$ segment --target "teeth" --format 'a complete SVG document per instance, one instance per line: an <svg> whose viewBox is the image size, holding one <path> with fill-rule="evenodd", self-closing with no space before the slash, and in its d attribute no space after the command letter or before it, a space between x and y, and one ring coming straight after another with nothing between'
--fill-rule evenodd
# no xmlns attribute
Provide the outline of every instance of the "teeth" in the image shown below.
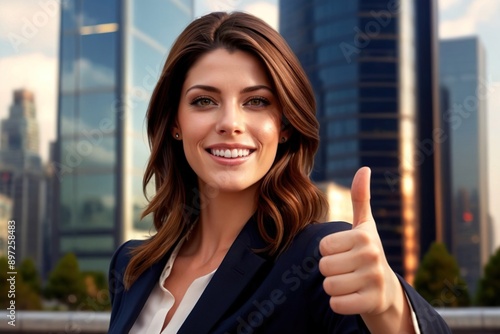
<svg viewBox="0 0 500 334"><path fill-rule="evenodd" d="M245 157L249 155L251 150L247 149L231 149L233 150L228 149L224 150L225 149L211 149L211 153L212 155L226 158L232 158Z"/></svg>

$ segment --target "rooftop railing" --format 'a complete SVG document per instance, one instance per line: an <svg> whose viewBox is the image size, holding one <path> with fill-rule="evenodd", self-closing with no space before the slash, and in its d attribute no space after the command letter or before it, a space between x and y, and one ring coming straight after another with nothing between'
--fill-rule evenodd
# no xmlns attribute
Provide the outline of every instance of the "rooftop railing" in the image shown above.
<svg viewBox="0 0 500 334"><path fill-rule="evenodd" d="M19 311L15 313L15 319L14 323L8 313L3 315L0 321L0 333L28 333L32 334L41 333L49 334L54 333L63 333L94 334L107 333L110 312L58 312L36 311ZM500 333L500 307L494 308L470 308L436 309L455 333L465 334L468 333Z"/></svg>

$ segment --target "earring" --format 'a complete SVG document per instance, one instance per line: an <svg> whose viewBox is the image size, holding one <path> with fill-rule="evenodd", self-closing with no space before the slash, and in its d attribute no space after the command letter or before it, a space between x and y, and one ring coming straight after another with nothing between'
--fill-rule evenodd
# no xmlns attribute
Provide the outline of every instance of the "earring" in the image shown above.
<svg viewBox="0 0 500 334"><path fill-rule="evenodd" d="M180 136L179 133L175 133L175 138L178 139L179 139Z"/></svg>
<svg viewBox="0 0 500 334"><path fill-rule="evenodd" d="M287 140L287 138L283 136L282 138L281 136L281 143L285 143Z"/></svg>

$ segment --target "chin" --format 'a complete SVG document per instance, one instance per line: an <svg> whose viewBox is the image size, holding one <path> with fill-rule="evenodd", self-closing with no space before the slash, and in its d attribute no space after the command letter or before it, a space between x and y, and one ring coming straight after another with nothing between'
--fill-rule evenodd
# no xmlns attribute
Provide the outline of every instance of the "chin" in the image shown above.
<svg viewBox="0 0 500 334"><path fill-rule="evenodd" d="M253 188L252 185L246 184L247 185L241 184L234 184L234 183L230 185L226 184L219 184L219 193L236 193L243 192L248 189Z"/></svg>
<svg viewBox="0 0 500 334"><path fill-rule="evenodd" d="M230 178L222 181L220 180L211 180L210 186L214 191L216 188L216 193L232 193L234 194L247 191L254 191L258 188L259 181L251 183L248 179L236 180L234 178Z"/></svg>

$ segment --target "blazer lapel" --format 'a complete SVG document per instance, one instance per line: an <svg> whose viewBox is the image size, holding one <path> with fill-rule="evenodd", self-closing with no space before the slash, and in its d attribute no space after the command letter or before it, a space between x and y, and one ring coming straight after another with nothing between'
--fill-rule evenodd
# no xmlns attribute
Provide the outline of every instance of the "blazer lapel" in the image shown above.
<svg viewBox="0 0 500 334"><path fill-rule="evenodd" d="M208 333L210 330L250 282L259 269L266 261L266 259L256 254L252 249L264 248L265 244L258 232L257 224L254 218L251 218L240 233L230 249L195 306L179 330L178 334Z"/></svg>
<svg viewBox="0 0 500 334"><path fill-rule="evenodd" d="M139 277L129 290L124 293L122 298L123 298L119 316L120 319L126 319L123 325L123 329L112 328L118 332L128 333L135 322L146 302L153 288L158 282L160 276L171 253L170 250L160 261L154 264Z"/></svg>

